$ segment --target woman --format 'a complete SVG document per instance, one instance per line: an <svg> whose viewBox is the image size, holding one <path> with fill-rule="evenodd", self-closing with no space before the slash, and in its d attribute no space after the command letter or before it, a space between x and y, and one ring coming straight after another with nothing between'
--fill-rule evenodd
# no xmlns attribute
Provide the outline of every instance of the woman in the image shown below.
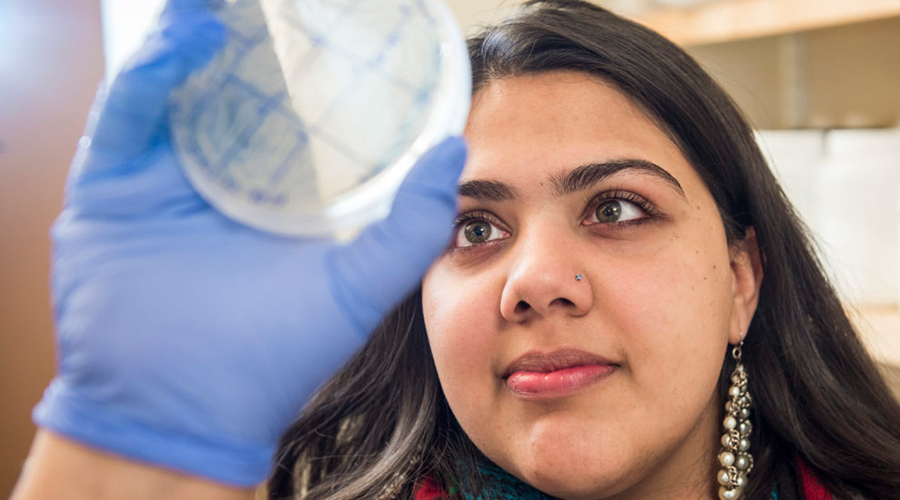
<svg viewBox="0 0 900 500"><path fill-rule="evenodd" d="M362 351L323 388L283 439L276 472L270 482L271 498L343 498L410 497L424 483L455 498L539 496L524 484L561 498L712 498L721 487L721 497L799 499L819 481L837 498L900 498L900 411L856 336L817 261L803 229L763 160L749 127L732 102L685 53L651 31L581 1L531 1L519 14L470 41L475 91L467 131L471 155L460 182L460 211L451 248L431 267L420 293L409 298L382 326ZM750 444L753 466L742 488L717 479L725 403L735 365L728 344L739 344L754 403Z"/></svg>
<svg viewBox="0 0 900 500"><path fill-rule="evenodd" d="M651 32L584 2L562 0L529 3L519 15L471 41L475 95L466 134L472 151L459 186L459 209L449 249L446 230L457 211L452 198L466 151L458 141L445 142L420 162L400 191L390 218L367 231L351 245L274 238L233 223L206 205L186 183L170 144L165 119L168 93L216 52L223 35L204 0L170 0L161 28L134 63L99 100L73 165L65 209L54 229L54 286L60 372L34 413L41 430L15 498L250 498L250 487L265 475L275 440L307 399L305 411L283 436L269 485L271 498L662 498L828 498L895 499L900 488L900 411L858 340L740 114L719 88L680 50ZM310 392L351 354L395 303L421 280L421 287L386 318L362 350L309 400Z"/></svg>

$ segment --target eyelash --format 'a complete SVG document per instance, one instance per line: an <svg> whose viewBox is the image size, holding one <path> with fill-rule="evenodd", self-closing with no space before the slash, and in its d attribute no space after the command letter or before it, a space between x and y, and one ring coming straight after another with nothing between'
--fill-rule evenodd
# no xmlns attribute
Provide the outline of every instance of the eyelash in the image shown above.
<svg viewBox="0 0 900 500"><path fill-rule="evenodd" d="M458 229L462 223L477 220L484 220L490 222L498 222L492 213L482 210L476 210L468 212L459 215L454 222L454 227Z"/></svg>
<svg viewBox="0 0 900 500"><path fill-rule="evenodd" d="M596 224L604 224L610 227L620 228L631 225L641 224L661 215L661 212L651 203L646 198L629 191L615 189L599 193L593 197L589 203L585 211L585 217L596 211L599 206L605 202L614 200L619 201L624 201L634 205L643 211L647 215L638 219L611 223L593 223Z"/></svg>
<svg viewBox="0 0 900 500"><path fill-rule="evenodd" d="M582 216L582 220L586 219L604 202L615 200L633 204L647 215L643 217L626 221L607 223L600 222L582 225L602 225L615 229L623 229L628 226L638 225L661 216L661 212L645 198L632 192L616 189L602 192L591 198ZM494 214L484 210L474 210L459 215L454 222L454 241L458 238L459 232L466 223L474 221L483 221L495 226L503 226ZM465 246L451 245L450 250L465 250L484 246L500 240L490 240L483 243L475 243Z"/></svg>

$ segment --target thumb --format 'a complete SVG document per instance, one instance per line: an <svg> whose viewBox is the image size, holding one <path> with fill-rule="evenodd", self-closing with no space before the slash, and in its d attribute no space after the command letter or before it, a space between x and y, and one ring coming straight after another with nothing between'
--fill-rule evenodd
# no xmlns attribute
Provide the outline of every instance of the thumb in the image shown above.
<svg viewBox="0 0 900 500"><path fill-rule="evenodd" d="M337 247L331 255L333 290L338 304L362 332L368 333L375 327L384 315L417 286L432 263L447 247L456 210L457 183L466 159L466 145L460 137L448 138L433 148L421 158L406 178L397 193L390 215L385 219L369 227L348 245Z"/></svg>

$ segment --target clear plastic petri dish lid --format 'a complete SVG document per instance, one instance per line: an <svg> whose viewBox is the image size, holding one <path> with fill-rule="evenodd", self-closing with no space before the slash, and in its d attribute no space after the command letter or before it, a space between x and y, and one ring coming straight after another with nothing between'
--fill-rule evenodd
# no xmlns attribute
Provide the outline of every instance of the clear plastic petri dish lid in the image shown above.
<svg viewBox="0 0 900 500"><path fill-rule="evenodd" d="M446 137L462 133L470 104L471 74L465 41L449 8L440 0L230 0L216 9L228 32L225 46L209 64L194 74L172 96L171 127L174 145L187 177L202 196L226 216L260 229L280 234L310 236L336 234L364 226L387 215L399 184L420 156Z"/></svg>

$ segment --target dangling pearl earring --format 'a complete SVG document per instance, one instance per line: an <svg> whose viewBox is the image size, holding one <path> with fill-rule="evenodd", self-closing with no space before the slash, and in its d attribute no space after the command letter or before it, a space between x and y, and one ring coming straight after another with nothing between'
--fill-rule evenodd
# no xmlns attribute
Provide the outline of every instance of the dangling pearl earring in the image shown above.
<svg viewBox="0 0 900 500"><path fill-rule="evenodd" d="M728 391L728 399L725 404L725 416L723 421L724 433L721 440L722 446L718 458L721 469L717 475L717 480L720 485L719 492L719 500L734 500L740 498L748 476L753 467L753 458L749 452L752 429L752 425L749 420L752 403L752 399L747 386L747 374L741 361L743 340L732 349L732 356L736 362L736 366L731 376L731 385Z"/></svg>

